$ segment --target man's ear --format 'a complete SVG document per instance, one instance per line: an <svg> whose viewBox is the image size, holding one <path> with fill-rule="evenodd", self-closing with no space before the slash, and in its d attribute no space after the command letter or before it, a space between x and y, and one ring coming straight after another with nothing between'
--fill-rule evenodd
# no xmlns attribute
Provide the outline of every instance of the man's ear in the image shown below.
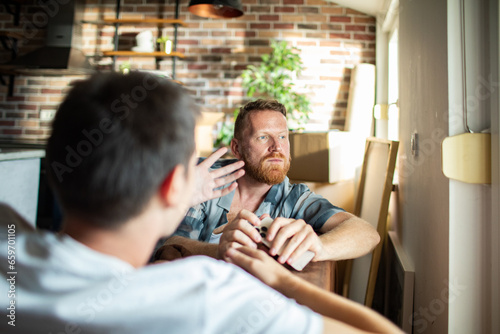
<svg viewBox="0 0 500 334"><path fill-rule="evenodd" d="M183 191L185 191L187 181L186 180L186 170L184 165L178 163L172 170L165 178L160 187L160 194L162 199L167 206L175 206L179 204L183 196Z"/></svg>
<svg viewBox="0 0 500 334"><path fill-rule="evenodd" d="M241 156L239 151L240 147L238 140L233 137L230 144L231 150L233 154L237 159L241 159Z"/></svg>

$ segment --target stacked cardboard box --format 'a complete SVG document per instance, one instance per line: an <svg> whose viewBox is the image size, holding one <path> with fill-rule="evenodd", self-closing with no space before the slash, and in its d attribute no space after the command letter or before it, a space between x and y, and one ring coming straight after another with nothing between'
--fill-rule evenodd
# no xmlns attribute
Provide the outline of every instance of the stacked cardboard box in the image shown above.
<svg viewBox="0 0 500 334"><path fill-rule="evenodd" d="M363 160L366 138L352 132L336 131L329 131L325 132L314 132L290 133L290 146L292 161L288 177L293 180L302 181L335 183L344 180L350 180L355 178L356 174L360 170Z"/></svg>

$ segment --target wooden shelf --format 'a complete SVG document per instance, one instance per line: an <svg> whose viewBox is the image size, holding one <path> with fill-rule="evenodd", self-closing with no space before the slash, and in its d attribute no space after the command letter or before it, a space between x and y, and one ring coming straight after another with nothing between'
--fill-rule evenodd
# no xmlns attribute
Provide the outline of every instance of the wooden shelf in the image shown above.
<svg viewBox="0 0 500 334"><path fill-rule="evenodd" d="M14 75L18 74L14 69L5 65L0 65L0 75Z"/></svg>
<svg viewBox="0 0 500 334"><path fill-rule="evenodd" d="M16 39L22 39L25 37L21 34L16 32L6 31L0 31L0 37L8 37Z"/></svg>
<svg viewBox="0 0 500 334"><path fill-rule="evenodd" d="M153 52L146 52L124 51L104 51L102 56L118 56L139 57L172 57L185 58L184 54L179 52L173 51L169 54L168 54L164 52L157 51Z"/></svg>
<svg viewBox="0 0 500 334"><path fill-rule="evenodd" d="M23 2L24 1L12 0L1 0L0 3L4 5L5 7L5 11L9 14L13 15L14 26L18 26L19 25L20 15L21 8L20 7Z"/></svg>
<svg viewBox="0 0 500 334"><path fill-rule="evenodd" d="M183 21L179 19L165 19L157 18L135 19L122 19L107 18L97 21L83 21L83 23L87 23L99 25L112 25L116 24L125 25L155 25L159 24L172 25L179 25L187 27L187 24Z"/></svg>
<svg viewBox="0 0 500 334"><path fill-rule="evenodd" d="M9 31L0 31L0 42L3 48L11 52L11 60L15 59L17 57L18 53L18 41L24 39L24 37L21 33Z"/></svg>
<svg viewBox="0 0 500 334"><path fill-rule="evenodd" d="M104 57L113 57L112 68L115 71L117 57L150 57L155 58L157 70L159 67L159 60L163 58L171 58L172 64L172 72L171 76L175 81L175 71L177 58L183 59L186 57L183 53L175 51L177 43L177 31L180 26L187 27L187 25L184 21L179 19L179 0L175 0L175 17L167 19L168 18L153 17L143 18L121 18L121 0L116 0L116 14L114 18L109 16L102 19L93 21L85 20L80 22L87 24L114 26L114 50L104 51L99 54ZM138 26L140 25L146 25L155 26L158 30L162 29L165 25L171 25L173 29L173 51L167 54L163 51L145 52L140 52L129 50L119 50L119 30L120 26Z"/></svg>

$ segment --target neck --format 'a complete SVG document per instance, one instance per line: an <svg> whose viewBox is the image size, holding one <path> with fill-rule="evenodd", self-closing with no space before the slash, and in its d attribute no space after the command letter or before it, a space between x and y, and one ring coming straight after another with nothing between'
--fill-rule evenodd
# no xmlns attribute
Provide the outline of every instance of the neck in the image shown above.
<svg viewBox="0 0 500 334"><path fill-rule="evenodd" d="M96 251L119 258L137 268L146 265L152 253L157 242L162 235L154 222L158 219L158 212L153 211L142 214L115 228L105 228L96 226L85 220L78 217L69 216L64 222L64 227L62 232L67 234L77 241Z"/></svg>
<svg viewBox="0 0 500 334"><path fill-rule="evenodd" d="M258 181L247 175L245 175L241 178L237 180L238 184L237 190L239 194L241 200L244 202L248 200L254 200L258 199L261 201L263 200L272 186Z"/></svg>

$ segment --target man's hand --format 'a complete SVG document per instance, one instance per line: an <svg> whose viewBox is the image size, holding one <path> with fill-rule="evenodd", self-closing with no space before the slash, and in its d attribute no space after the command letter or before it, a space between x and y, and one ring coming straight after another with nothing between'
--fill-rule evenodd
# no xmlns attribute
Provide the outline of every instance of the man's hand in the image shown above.
<svg viewBox="0 0 500 334"><path fill-rule="evenodd" d="M262 238L254 226L258 226L260 223L260 219L253 213L247 210L243 209L238 214L234 220L214 230L214 233L222 232L218 247L218 258L223 258L223 256L229 248L237 248L243 246L247 246L253 248L257 248L257 244L261 242Z"/></svg>
<svg viewBox="0 0 500 334"><path fill-rule="evenodd" d="M227 262L235 264L242 268L260 280L267 285L278 290L282 284L286 284L285 282L290 279L292 274L284 267L280 265L263 251L244 246L237 248L228 248L226 252L224 253L223 258Z"/></svg>
<svg viewBox="0 0 500 334"><path fill-rule="evenodd" d="M315 253L315 258L324 251L322 242L311 226L301 219L298 220L278 217L273 222L269 228L267 235L267 240L272 242L269 252L271 256L277 255L278 250L283 246L288 239L290 239L287 245L283 250L278 258L278 262L291 264L298 258L308 250Z"/></svg>
<svg viewBox="0 0 500 334"><path fill-rule="evenodd" d="M271 246L269 250L269 255L273 256L277 255L277 252L289 238L290 240L278 258L278 262L282 264L286 263L290 264L308 250L315 253L315 258L324 251L322 242L309 224L306 224L302 219L298 220L278 217L273 222L269 228L267 235L267 240L271 242ZM214 231L215 233L222 232L218 248L218 258L222 258L229 248L236 248L245 246L256 249L262 238L254 226L260 226L260 220L269 215L266 214L259 218L254 214L247 210L242 210L234 220L225 225L220 227Z"/></svg>
<svg viewBox="0 0 500 334"><path fill-rule="evenodd" d="M196 179L191 206L193 206L215 198L221 197L231 192L237 187L237 183L233 182L245 174L242 168L244 165L244 161L238 161L234 163L215 170L208 170L212 165L227 152L227 148L221 148L212 154L202 162L196 166L195 175ZM216 189L231 183L231 185L223 189Z"/></svg>

